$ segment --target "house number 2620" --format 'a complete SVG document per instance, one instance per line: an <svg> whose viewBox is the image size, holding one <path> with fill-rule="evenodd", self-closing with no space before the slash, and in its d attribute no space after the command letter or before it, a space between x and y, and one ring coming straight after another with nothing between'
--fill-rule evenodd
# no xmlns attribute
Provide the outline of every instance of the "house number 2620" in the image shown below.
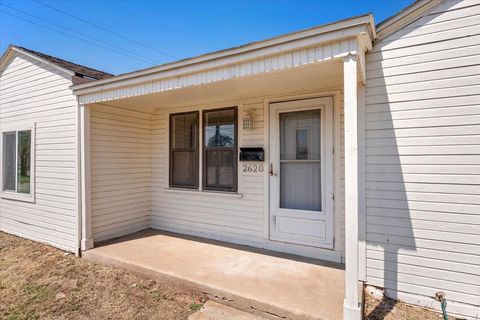
<svg viewBox="0 0 480 320"><path fill-rule="evenodd" d="M243 164L242 167L242 172L245 173L260 173L264 172L264 165L260 164Z"/></svg>

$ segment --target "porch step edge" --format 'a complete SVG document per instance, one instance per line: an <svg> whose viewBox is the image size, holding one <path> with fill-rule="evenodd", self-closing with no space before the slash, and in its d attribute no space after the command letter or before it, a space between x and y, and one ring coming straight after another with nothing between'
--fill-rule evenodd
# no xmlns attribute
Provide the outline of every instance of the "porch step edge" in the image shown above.
<svg viewBox="0 0 480 320"><path fill-rule="evenodd" d="M212 300L208 300L205 304L200 310L189 316L188 320L223 320L227 319L232 320L267 320L264 317L243 311L236 308L233 308L220 303L215 302Z"/></svg>
<svg viewBox="0 0 480 320"><path fill-rule="evenodd" d="M122 259L110 257L97 252L93 249L82 253L82 258L97 264L119 267L143 276L151 277L168 281L179 281L188 287L202 292L211 300L221 304L272 320L284 319L287 320L339 320L320 317L317 315L307 314L297 309L277 305L271 302L261 301L223 289L217 288L213 286L180 276L156 270L143 265Z"/></svg>

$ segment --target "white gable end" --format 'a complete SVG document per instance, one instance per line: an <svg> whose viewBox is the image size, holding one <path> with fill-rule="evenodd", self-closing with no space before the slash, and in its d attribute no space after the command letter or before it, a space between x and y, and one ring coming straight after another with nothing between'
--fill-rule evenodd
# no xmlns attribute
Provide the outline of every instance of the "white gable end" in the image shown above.
<svg viewBox="0 0 480 320"><path fill-rule="evenodd" d="M35 157L33 165L35 173L34 192L34 202L15 201L4 197L0 198L0 230L6 232L47 243L69 251L78 252L78 200L77 157L77 100L69 88L72 84L68 74L57 67L21 53L16 53L2 62L3 67L0 76L0 129L19 123L33 123L35 127L35 138L33 142Z"/></svg>

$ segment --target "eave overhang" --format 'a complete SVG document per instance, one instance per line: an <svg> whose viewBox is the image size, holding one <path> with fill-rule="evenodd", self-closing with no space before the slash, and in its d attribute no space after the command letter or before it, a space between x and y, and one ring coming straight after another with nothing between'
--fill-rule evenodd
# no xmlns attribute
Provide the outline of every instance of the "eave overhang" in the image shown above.
<svg viewBox="0 0 480 320"><path fill-rule="evenodd" d="M284 69L342 57L352 54L357 55L371 49L372 43L375 37L375 27L372 15L368 14L302 31L289 34L274 38L200 56L125 74L72 87L81 104L115 100L135 96L188 87L221 81Z"/></svg>

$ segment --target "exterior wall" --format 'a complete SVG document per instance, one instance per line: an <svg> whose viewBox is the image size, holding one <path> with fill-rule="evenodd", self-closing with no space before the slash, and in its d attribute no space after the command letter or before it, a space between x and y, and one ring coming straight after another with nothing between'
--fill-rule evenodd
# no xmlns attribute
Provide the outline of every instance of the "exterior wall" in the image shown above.
<svg viewBox="0 0 480 320"><path fill-rule="evenodd" d="M104 105L92 105L90 114L91 158L91 194L92 236L96 242L117 237L138 231L149 227L149 216L151 205L150 183L151 179L150 138L151 113L136 111Z"/></svg>
<svg viewBox="0 0 480 320"><path fill-rule="evenodd" d="M179 233L198 236L257 247L289 252L302 252L302 254L342 262L344 249L344 197L343 132L343 101L341 95L337 101L339 112L335 115L337 123L342 126L338 129L334 139L341 141L340 160L334 164L336 173L334 182L340 184L338 191L338 198L335 204L335 250L318 249L303 251L297 247L268 241L268 213L266 208L269 199L268 188L268 151L269 147L267 110L264 102L267 97L259 97L207 106L204 108L219 108L237 105L239 118L239 147L248 146L259 146L265 149L267 158L264 163L265 171L263 175L249 175L241 172L242 162L239 163L238 180L238 193L242 196L234 195L192 191L174 190L169 190L169 157L168 153L169 147L169 114L193 110L200 110L198 106L179 108L158 108L154 113L152 123L152 201L151 226L154 228ZM244 110L255 110L255 128L250 131L241 129L241 120Z"/></svg>
<svg viewBox="0 0 480 320"><path fill-rule="evenodd" d="M0 127L19 122L35 122L36 127L35 144L35 185L35 202L31 203L0 198L0 230L34 240L47 243L65 250L76 252L78 248L78 201L77 140L77 101L69 88L72 84L68 76L60 73L57 69L22 55L14 57L0 75Z"/></svg>
<svg viewBox="0 0 480 320"><path fill-rule="evenodd" d="M438 291L445 291L449 312L472 318L480 317L480 105L480 69L478 65L480 57L480 4L476 1L445 1L419 19L376 43L372 52L367 55L366 120L366 193L367 231L367 283L385 288L388 295L412 303L438 308L438 304L432 299Z"/></svg>
<svg viewBox="0 0 480 320"><path fill-rule="evenodd" d="M169 131L168 127L169 113L179 112L178 109L160 109L155 112L153 120L152 135L153 142L152 195L152 215L151 219L152 227L173 232L192 234L199 236L259 247L263 247L264 223L264 175L252 176L242 175L239 169L238 178L238 193L243 195L242 199L235 195L200 192L166 190L168 186L169 172L169 160L168 151ZM248 133L239 128L239 145L264 146L264 118L263 103L254 103L243 106L255 109L255 129ZM239 107L238 114L241 119L243 108ZM227 104L222 107L231 106Z"/></svg>

